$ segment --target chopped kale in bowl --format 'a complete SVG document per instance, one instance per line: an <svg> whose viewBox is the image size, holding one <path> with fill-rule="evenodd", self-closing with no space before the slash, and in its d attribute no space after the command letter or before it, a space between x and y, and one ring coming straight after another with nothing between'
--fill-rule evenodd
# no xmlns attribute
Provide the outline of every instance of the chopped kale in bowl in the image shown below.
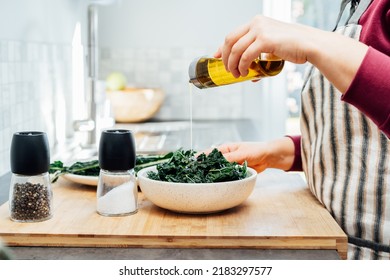
<svg viewBox="0 0 390 280"><path fill-rule="evenodd" d="M184 151L183 149L178 149L168 161L156 165L157 172L151 171L147 173L148 178L155 180L185 183L207 183L222 182L238 180L245 178L247 175L247 166L246 162L242 166L235 162L232 163L226 160L220 151L213 149L211 153L207 155L203 153L195 157L195 152L191 150Z"/></svg>

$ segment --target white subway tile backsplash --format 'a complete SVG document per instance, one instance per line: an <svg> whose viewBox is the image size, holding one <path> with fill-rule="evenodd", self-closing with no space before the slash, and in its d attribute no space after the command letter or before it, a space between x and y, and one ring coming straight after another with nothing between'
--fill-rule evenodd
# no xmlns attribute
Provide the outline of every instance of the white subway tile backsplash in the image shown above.
<svg viewBox="0 0 390 280"><path fill-rule="evenodd" d="M60 46L62 49L61 57L61 61L66 62L70 62L72 59L72 46L70 45L64 45ZM68 67L72 65L71 64L67 63L66 64Z"/></svg>
<svg viewBox="0 0 390 280"><path fill-rule="evenodd" d="M169 60L171 56L170 55L170 50L168 49L159 49L157 53L158 57L159 58L155 58L157 59L161 62L160 63L165 60Z"/></svg>
<svg viewBox="0 0 390 280"><path fill-rule="evenodd" d="M22 62L21 65L21 81L27 82L31 82L33 80L32 69L32 64L27 62Z"/></svg>
<svg viewBox="0 0 390 280"><path fill-rule="evenodd" d="M157 62L159 58L159 50L157 49L150 49L148 50L147 50L146 54L146 58L151 61Z"/></svg>
<svg viewBox="0 0 390 280"><path fill-rule="evenodd" d="M60 44L59 45L42 43L0 40L0 159L0 175L10 170L9 151L13 133L18 131L37 130L44 131L48 134L49 144L53 145L55 141L55 126L53 118L56 109L53 106L55 98L60 96L65 97L70 94L72 82L71 67L71 46Z"/></svg>
<svg viewBox="0 0 390 280"><path fill-rule="evenodd" d="M16 89L17 84L9 84L10 101L10 106L12 107L16 106L18 102L17 101L18 96L17 95L17 87Z"/></svg>
<svg viewBox="0 0 390 280"><path fill-rule="evenodd" d="M122 59L124 57L125 51L122 49L117 49L116 51L111 53L111 59L115 60L120 59Z"/></svg>
<svg viewBox="0 0 390 280"><path fill-rule="evenodd" d="M10 41L8 43L8 61L10 62L14 62L15 60L15 46L14 48L15 42L11 41Z"/></svg>
<svg viewBox="0 0 390 280"><path fill-rule="evenodd" d="M22 61L22 55L23 51L22 44L21 42L14 42L13 47L13 52L14 58L13 58L15 62L19 62Z"/></svg>
<svg viewBox="0 0 390 280"><path fill-rule="evenodd" d="M168 70L171 71L178 72L184 69L182 61L177 59L172 59L168 65L166 65Z"/></svg>
<svg viewBox="0 0 390 280"><path fill-rule="evenodd" d="M15 63L9 63L8 66L8 83L13 84L11 83L15 83L17 78L16 77L17 74L16 71Z"/></svg>
<svg viewBox="0 0 390 280"><path fill-rule="evenodd" d="M3 118L4 111L4 107L1 103L0 105L0 127L4 127L4 116ZM0 93L0 97L1 99L1 95ZM0 145L0 147L2 147L2 145ZM1 148L0 149L1 151Z"/></svg>
<svg viewBox="0 0 390 280"><path fill-rule="evenodd" d="M50 60L51 56L50 49L51 51L50 46L41 44L40 46L39 44L40 53L39 51L40 57L39 55L38 59L43 62L48 62Z"/></svg>
<svg viewBox="0 0 390 280"><path fill-rule="evenodd" d="M4 62L8 61L8 46L7 42L1 42L0 40L0 62Z"/></svg>
<svg viewBox="0 0 390 280"><path fill-rule="evenodd" d="M19 61L14 63L14 68L15 82L18 83L22 82L23 81L22 74L22 68L21 64L23 64Z"/></svg>
<svg viewBox="0 0 390 280"><path fill-rule="evenodd" d="M7 107L11 106L11 99L10 86L7 84L1 86L2 96L3 99L2 100L3 106L9 108Z"/></svg>
<svg viewBox="0 0 390 280"><path fill-rule="evenodd" d="M15 106L11 112L11 121L12 127L15 127L17 125L22 124L22 107L20 106Z"/></svg>
<svg viewBox="0 0 390 280"><path fill-rule="evenodd" d="M33 5L27 0L19 1L3 1L0 10L2 22L0 29L0 176L10 170L9 151L13 133L17 131L40 130L48 133L49 143L52 148L58 134L53 133L56 129L54 124L53 117L56 110L55 106L62 106L67 110L71 110L63 104L74 104L84 101L83 83L79 82L76 86L72 78L73 66L77 65L78 69L74 71L84 75L85 55L77 55L77 63L73 64L72 56L76 52L72 52L73 44L78 46L78 52L84 48L86 52L86 46L80 47L80 41L84 44L87 40L85 32L76 32L85 29L87 21L86 4L80 4L81 1L35 1ZM8 15L16 10L20 13L14 17L12 22L7 21ZM52 100L65 100L62 104L56 105ZM56 131L65 130L72 130L59 125ZM61 21L54 15L61 10ZM72 92L75 86L75 92L81 93L77 97ZM67 124L72 123L71 116L67 120ZM72 135L73 131L68 135Z"/></svg>
<svg viewBox="0 0 390 280"><path fill-rule="evenodd" d="M30 62L35 62L39 61L39 51L38 44L36 43L32 43L32 42L27 44L27 61Z"/></svg>
<svg viewBox="0 0 390 280"><path fill-rule="evenodd" d="M0 62L1 72L1 79L0 77L1 84L5 84L8 83L8 69L7 65L9 65L5 62L1 63Z"/></svg>

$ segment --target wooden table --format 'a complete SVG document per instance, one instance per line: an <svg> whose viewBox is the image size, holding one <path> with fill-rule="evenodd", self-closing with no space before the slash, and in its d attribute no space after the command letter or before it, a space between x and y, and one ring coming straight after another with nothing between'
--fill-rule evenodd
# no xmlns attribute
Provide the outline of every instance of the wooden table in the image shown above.
<svg viewBox="0 0 390 280"><path fill-rule="evenodd" d="M337 250L341 258L345 260L347 253L347 237L327 211L312 195L299 175L273 170L268 170L258 175L256 186L250 197L240 206L216 214L202 215L188 215L175 213L160 208L154 205L139 192L139 210L137 214L123 217L104 217L96 214L96 188L77 184L61 179L53 185L54 201L54 215L52 219L37 223L14 223L9 219L8 202L0 206L0 238L10 246L89 247L126 247L149 248L228 248L289 249Z"/></svg>

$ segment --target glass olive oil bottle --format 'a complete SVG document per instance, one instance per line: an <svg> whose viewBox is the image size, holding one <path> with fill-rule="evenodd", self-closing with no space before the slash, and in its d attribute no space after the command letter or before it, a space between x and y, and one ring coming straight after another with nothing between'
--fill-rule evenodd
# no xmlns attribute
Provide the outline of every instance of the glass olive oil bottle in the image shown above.
<svg viewBox="0 0 390 280"><path fill-rule="evenodd" d="M190 83L192 83L200 89L220 86L251 80L256 80L261 78L274 76L280 73L284 66L284 60L269 54L261 54L258 59L256 59L249 65L249 72L247 76L235 78L232 74L225 69L222 59L216 58L211 58L203 57L195 59L190 65L189 69Z"/></svg>

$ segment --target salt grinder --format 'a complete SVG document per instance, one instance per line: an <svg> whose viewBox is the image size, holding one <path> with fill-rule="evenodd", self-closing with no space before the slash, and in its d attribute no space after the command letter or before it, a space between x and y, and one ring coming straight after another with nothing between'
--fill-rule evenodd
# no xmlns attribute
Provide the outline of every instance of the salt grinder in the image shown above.
<svg viewBox="0 0 390 280"><path fill-rule="evenodd" d="M130 130L106 130L102 132L99 145L99 152L98 154L100 170L97 192L97 211L100 215L107 216L122 216L136 213L138 210L137 199L138 201L138 190L134 170L136 159L135 141Z"/></svg>
<svg viewBox="0 0 390 280"><path fill-rule="evenodd" d="M39 222L52 218L52 192L48 170L49 170L50 160L49 147L47 137L44 132L34 131L14 133L11 143L10 159L11 163L11 169L12 175L9 196L9 207L11 220L18 222Z"/></svg>

